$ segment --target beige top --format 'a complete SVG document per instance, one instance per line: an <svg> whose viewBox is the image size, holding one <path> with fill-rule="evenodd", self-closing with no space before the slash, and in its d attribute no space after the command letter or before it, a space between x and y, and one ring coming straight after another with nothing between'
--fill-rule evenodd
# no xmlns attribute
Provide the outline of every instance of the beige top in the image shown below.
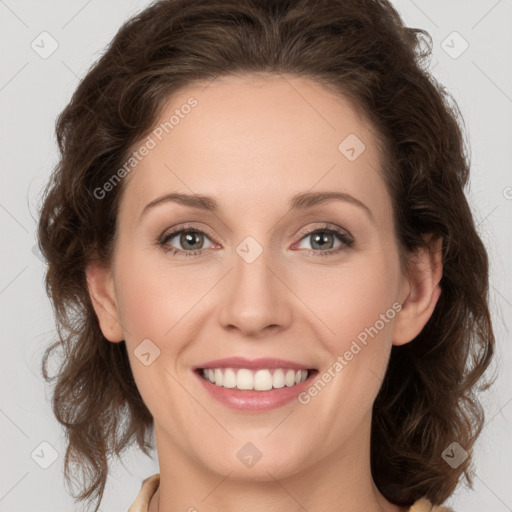
<svg viewBox="0 0 512 512"><path fill-rule="evenodd" d="M127 512L147 512L151 498L157 490L159 485L160 477L159 473L145 479L142 484L140 491L132 505ZM430 501L424 497L418 500L410 507L409 512L454 512L443 506L438 506L432 505Z"/></svg>

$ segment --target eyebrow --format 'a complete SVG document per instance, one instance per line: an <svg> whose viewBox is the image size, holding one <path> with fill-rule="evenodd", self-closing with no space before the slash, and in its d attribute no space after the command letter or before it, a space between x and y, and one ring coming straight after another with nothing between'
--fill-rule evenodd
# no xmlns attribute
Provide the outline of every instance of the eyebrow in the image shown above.
<svg viewBox="0 0 512 512"><path fill-rule="evenodd" d="M374 217L371 211L366 205L356 198L344 192L327 191L325 192L310 192L300 193L292 197L289 201L288 206L290 210L304 210L322 204L334 201L344 201L359 207L364 210L372 222L374 222ZM175 202L193 208L214 212L219 212L219 203L212 196L197 194L169 193L157 198L153 200L145 206L142 212L141 217L149 210L159 204L170 202Z"/></svg>

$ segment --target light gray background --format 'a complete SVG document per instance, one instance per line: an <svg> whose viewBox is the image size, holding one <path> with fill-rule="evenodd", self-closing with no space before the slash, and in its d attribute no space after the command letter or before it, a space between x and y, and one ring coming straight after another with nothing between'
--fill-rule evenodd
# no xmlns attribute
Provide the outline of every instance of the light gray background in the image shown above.
<svg viewBox="0 0 512 512"><path fill-rule="evenodd" d="M54 135L54 122L88 68L99 56L125 19L149 5L147 0L116 1L82 0L0 0L0 35L2 54L0 82L1 122L1 160L0 219L2 242L0 273L1 348L1 400L0 407L1 453L0 512L59 511L78 509L65 491L62 474L64 436L50 408L49 395L39 371L42 351L54 333L52 310L43 288L44 265L33 251L39 194L57 160L57 150ZM512 403L510 330L512 315L512 274L510 269L512 210L512 0L393 0L407 25L427 29L434 40L434 53L431 63L432 72L454 96L464 115L471 147L472 175L469 195L481 235L488 248L491 260L491 302L498 352L495 364L500 376L493 390L483 397L488 421L476 448L477 475L473 492L461 486L448 502L458 512L512 512L512 427ZM114 465L101 508L102 512L127 510L140 488L142 479L158 471L158 463L132 450L123 463ZM58 42L58 49L46 59L41 58L30 45L44 30ZM452 55L462 49L462 42L453 32L458 32L470 46L456 59L442 48L447 44ZM51 450L41 442L49 443L57 452L57 459L45 470L39 464L51 463Z"/></svg>

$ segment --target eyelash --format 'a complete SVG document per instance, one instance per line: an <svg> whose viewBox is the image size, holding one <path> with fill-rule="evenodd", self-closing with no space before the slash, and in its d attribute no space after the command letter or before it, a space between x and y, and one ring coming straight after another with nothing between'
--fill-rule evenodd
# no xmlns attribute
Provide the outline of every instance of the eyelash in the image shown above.
<svg viewBox="0 0 512 512"><path fill-rule="evenodd" d="M301 234L300 240L309 236L319 233L326 233L335 234L342 243L339 247L323 251L311 249L306 250L308 255L319 256L329 256L352 247L354 240L350 237L345 232L338 228L331 228L327 224ZM207 232L195 227L184 225L175 230L170 233L163 235L159 238L158 243L166 253L187 257L192 256L196 256L202 253L205 249L193 251L184 251L179 249L166 247L166 243L177 235L185 232L205 234L208 238L212 238Z"/></svg>

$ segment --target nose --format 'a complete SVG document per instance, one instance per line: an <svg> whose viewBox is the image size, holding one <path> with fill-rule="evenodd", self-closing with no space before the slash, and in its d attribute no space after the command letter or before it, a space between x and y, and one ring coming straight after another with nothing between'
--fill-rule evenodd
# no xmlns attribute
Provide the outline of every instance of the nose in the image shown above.
<svg viewBox="0 0 512 512"><path fill-rule="evenodd" d="M275 332L288 327L292 318L292 310L290 302L293 296L286 284L286 277L276 265L272 266L268 255L268 251L264 250L251 264L235 253L234 258L234 267L226 277L227 281L222 285L222 294L219 319L224 329L237 330L245 336L256 338L263 337L269 332Z"/></svg>

